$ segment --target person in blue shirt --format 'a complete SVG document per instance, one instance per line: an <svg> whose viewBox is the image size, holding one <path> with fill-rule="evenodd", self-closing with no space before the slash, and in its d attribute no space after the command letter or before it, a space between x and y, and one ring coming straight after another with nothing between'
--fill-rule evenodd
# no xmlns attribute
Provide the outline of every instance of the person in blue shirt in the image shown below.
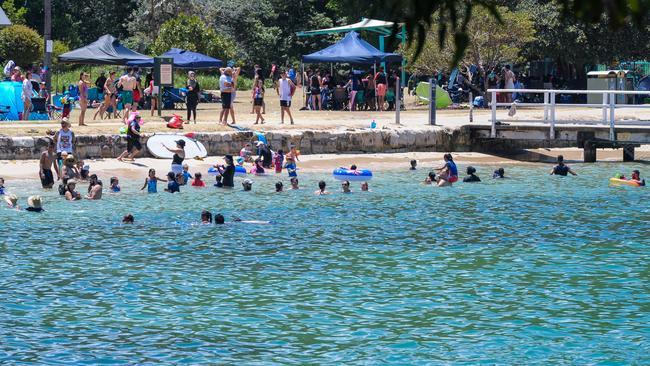
<svg viewBox="0 0 650 366"><path fill-rule="evenodd" d="M444 157L445 164L441 168L435 169L439 172L438 177L437 183L438 187L451 186L454 182L458 181L458 172L457 167L454 161L451 154L447 153Z"/></svg>
<svg viewBox="0 0 650 366"><path fill-rule="evenodd" d="M173 172L169 172L167 176L168 176L168 187L164 190L167 192L172 193L179 192L180 194L180 182L182 182L183 176L181 173L174 175L174 173Z"/></svg>
<svg viewBox="0 0 650 366"><path fill-rule="evenodd" d="M183 177L183 183L182 181L181 185L186 185L188 181L191 181L189 180L194 178L193 177L189 171L189 167L188 164L184 164L183 167L182 175Z"/></svg>
<svg viewBox="0 0 650 366"><path fill-rule="evenodd" d="M288 71L288 77L295 85L296 83L296 72L293 66L291 66Z"/></svg>
<svg viewBox="0 0 650 366"><path fill-rule="evenodd" d="M6 194L5 191L4 182L5 184L4 178L0 178L0 195L4 195Z"/></svg>

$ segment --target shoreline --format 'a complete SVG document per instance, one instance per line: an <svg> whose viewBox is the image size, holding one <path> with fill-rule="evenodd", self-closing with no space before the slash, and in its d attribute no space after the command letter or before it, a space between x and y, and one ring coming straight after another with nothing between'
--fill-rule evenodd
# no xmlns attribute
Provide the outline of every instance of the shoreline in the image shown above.
<svg viewBox="0 0 650 366"><path fill-rule="evenodd" d="M408 169L411 159L418 159L418 169L424 172L431 167L441 165L444 152L400 152L393 153L320 154L302 155L298 164L299 169L304 173L316 173L329 172L336 167L354 165L375 171L386 171L396 169ZM574 148L559 148L557 149L541 149L525 150L520 154L505 156L473 152L452 152L455 161L462 166L472 165L511 165L549 165L554 163L557 155L564 155L566 161L571 164L582 163L582 149ZM84 159L85 164L90 166L91 174L96 174L105 179L110 176L116 176L122 179L139 179L145 177L149 168L156 169L158 176L166 174L170 167L171 159L140 158L133 162L120 162L113 158L104 159ZM38 160L0 160L0 177L15 180L38 180ZM203 161L190 159L185 161L190 167L191 172L198 171L205 172L211 165L223 162L223 156L208 156ZM621 162L620 150L604 150L599 152L599 162ZM650 158L650 147L639 152ZM246 168L250 169L249 163Z"/></svg>

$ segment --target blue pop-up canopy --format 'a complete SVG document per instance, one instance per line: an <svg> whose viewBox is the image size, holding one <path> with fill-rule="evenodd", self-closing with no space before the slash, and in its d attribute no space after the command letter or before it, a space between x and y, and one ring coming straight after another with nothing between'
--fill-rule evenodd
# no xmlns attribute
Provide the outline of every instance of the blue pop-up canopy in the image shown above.
<svg viewBox="0 0 650 366"><path fill-rule="evenodd" d="M357 32L351 31L340 41L324 49L302 57L303 63L339 63L362 64L373 64L383 62L401 62L402 58L401 54L391 53L387 53L380 51L359 37Z"/></svg>
<svg viewBox="0 0 650 366"><path fill-rule="evenodd" d="M173 48L161 55L161 57L169 57L173 58L173 63L176 68L193 69L201 69L218 68L222 66L222 61L218 59L199 53L176 48ZM154 67L154 58L149 59L129 62L128 65L144 67Z"/></svg>

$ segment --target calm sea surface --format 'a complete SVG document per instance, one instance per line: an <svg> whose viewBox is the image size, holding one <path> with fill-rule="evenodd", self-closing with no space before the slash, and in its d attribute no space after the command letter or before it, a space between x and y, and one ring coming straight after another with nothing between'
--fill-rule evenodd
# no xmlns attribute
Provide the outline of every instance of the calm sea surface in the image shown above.
<svg viewBox="0 0 650 366"><path fill-rule="evenodd" d="M40 191L47 211L40 215L0 208L2 239L0 243L0 364L140 364L373 364L597 364L607 365L650 364L650 188L607 187L608 177L637 168L650 173L645 165L600 164L574 166L580 177L549 177L547 167L505 167L510 179L494 181L488 175L496 167L478 166L483 182L440 189L419 184L426 172L377 173L369 193L360 193L356 182L352 195L313 196L317 181L324 177L334 192L341 186L328 175L302 174L303 190L272 194L276 177L256 178L252 193L186 187L180 194L151 194L140 193L141 181L123 182L123 194L107 194L101 202L66 202L54 192L41 192L35 182L7 181L7 189L23 197ZM233 223L219 227L197 224L202 209L248 220L272 220L272 225ZM136 225L124 226L119 222L126 212L135 215Z"/></svg>

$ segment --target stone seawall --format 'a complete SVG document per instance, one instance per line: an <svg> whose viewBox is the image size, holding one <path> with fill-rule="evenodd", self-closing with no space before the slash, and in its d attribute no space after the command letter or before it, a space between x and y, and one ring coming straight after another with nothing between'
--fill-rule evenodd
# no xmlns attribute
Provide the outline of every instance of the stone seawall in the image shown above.
<svg viewBox="0 0 650 366"><path fill-rule="evenodd" d="M265 133L266 138L274 149L288 149L290 144L295 144L303 154L354 153L382 153L416 151L471 151L470 130L466 127L452 129L437 127L427 127L419 129L404 128L390 129L348 129L316 131L308 130L273 131ZM126 149L126 138L118 135L83 135L76 138L75 154L80 158L115 158ZM237 154L244 143L256 140L255 133L247 131L234 131L232 132L204 133L195 133L194 138L203 143L210 155ZM48 137L0 137L0 160L15 160L38 159L41 152L45 150L50 140ZM150 157L146 147L140 156ZM142 138L143 146L146 146L146 138Z"/></svg>

